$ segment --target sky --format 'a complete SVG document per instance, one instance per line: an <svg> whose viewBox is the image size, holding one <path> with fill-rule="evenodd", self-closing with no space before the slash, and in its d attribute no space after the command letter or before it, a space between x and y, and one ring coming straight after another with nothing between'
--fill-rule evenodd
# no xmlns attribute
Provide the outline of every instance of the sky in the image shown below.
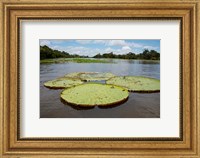
<svg viewBox="0 0 200 158"><path fill-rule="evenodd" d="M75 54L87 56L92 57L97 54L99 53L101 54L113 52L115 54L126 54L130 52L132 52L136 54L142 53L144 49L155 50L160 53L160 40L77 40L53 39L40 39L40 46L46 45L51 48L57 50L64 51L70 54Z"/></svg>

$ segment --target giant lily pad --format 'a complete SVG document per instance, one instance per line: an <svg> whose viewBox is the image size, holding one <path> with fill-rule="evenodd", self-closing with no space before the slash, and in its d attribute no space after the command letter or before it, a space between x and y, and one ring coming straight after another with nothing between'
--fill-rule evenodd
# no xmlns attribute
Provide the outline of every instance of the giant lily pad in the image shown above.
<svg viewBox="0 0 200 158"><path fill-rule="evenodd" d="M49 88L56 89L67 88L78 85L83 83L84 82L79 79L71 78L63 77L61 78L60 78L46 82L45 81L44 86Z"/></svg>
<svg viewBox="0 0 200 158"><path fill-rule="evenodd" d="M81 80L90 81L94 81L107 80L113 77L115 77L115 75L111 73L97 73L93 72L95 73L84 73L80 74L80 78Z"/></svg>
<svg viewBox="0 0 200 158"><path fill-rule="evenodd" d="M126 88L130 91L139 92L156 92L160 91L160 80L159 80L152 78L137 76L118 76L120 77L115 77L110 79L106 81L107 84L111 84L121 86Z"/></svg>
<svg viewBox="0 0 200 158"><path fill-rule="evenodd" d="M80 76L84 74L95 74L98 72L74 72L72 73L66 74L64 77L76 78L81 79Z"/></svg>
<svg viewBox="0 0 200 158"><path fill-rule="evenodd" d="M68 103L69 104L73 105L86 107L101 106L106 106L118 104L123 102L126 101L129 95L128 90L124 88L118 86L102 84L92 83L87 83L89 84L84 84L69 88L62 91L61 95L61 99Z"/></svg>
<svg viewBox="0 0 200 158"><path fill-rule="evenodd" d="M74 72L72 73L67 74L63 77L77 78L79 78L81 73L83 72Z"/></svg>
<svg viewBox="0 0 200 158"><path fill-rule="evenodd" d="M75 73L70 73L66 75L65 76L65 77L78 78L84 81L96 81L107 80L113 77L115 77L115 75L111 73L107 73L93 72L73 72Z"/></svg>

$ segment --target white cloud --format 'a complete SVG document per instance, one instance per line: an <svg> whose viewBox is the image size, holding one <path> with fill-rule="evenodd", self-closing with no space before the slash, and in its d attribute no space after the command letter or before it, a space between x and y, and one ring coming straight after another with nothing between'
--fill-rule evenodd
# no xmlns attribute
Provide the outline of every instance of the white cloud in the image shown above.
<svg viewBox="0 0 200 158"><path fill-rule="evenodd" d="M120 49L115 49L108 47L110 48L105 49L102 53L103 54L104 53L108 53L113 52L115 54L126 54L133 51L132 50L130 47L126 46L125 46Z"/></svg>
<svg viewBox="0 0 200 158"><path fill-rule="evenodd" d="M105 52L109 52L113 51L113 49L109 47L105 49Z"/></svg>
<svg viewBox="0 0 200 158"><path fill-rule="evenodd" d="M143 48L145 49L154 50L158 50L158 47L148 46L144 46Z"/></svg>
<svg viewBox="0 0 200 158"><path fill-rule="evenodd" d="M62 39L52 39L54 40L50 40L51 44L60 44L64 42ZM66 41L66 40L65 39L65 41Z"/></svg>
<svg viewBox="0 0 200 158"><path fill-rule="evenodd" d="M128 47L131 48L129 47L140 48L144 46L141 44L136 43L132 42L127 42L124 40L108 40L106 44L106 45L111 46L123 46L121 47L126 46Z"/></svg>
<svg viewBox="0 0 200 158"><path fill-rule="evenodd" d="M93 40L93 43L96 44L106 44L108 40Z"/></svg>
<svg viewBox="0 0 200 158"><path fill-rule="evenodd" d="M143 45L141 44L136 43L132 42L127 42L124 40L107 40L105 43L104 41L105 45L110 46L123 46L121 47L127 46L125 48L129 47L130 49L130 47L139 48L143 47Z"/></svg>
<svg viewBox="0 0 200 158"><path fill-rule="evenodd" d="M126 40L108 40L107 45L112 46L126 46L129 44L124 41Z"/></svg>
<svg viewBox="0 0 200 158"><path fill-rule="evenodd" d="M140 48L144 47L144 45L137 43L132 42L128 42L124 40L76 40L77 43L82 44L101 44L105 46L122 46L120 47L128 46L130 48Z"/></svg>
<svg viewBox="0 0 200 158"><path fill-rule="evenodd" d="M93 40L75 40L77 43L82 44L88 44L92 43Z"/></svg>
<svg viewBox="0 0 200 158"><path fill-rule="evenodd" d="M40 42L41 47L42 46L46 45L50 46L63 43L63 40L57 39L59 40L53 39L55 40L50 39L52 40L45 40L41 39Z"/></svg>
<svg viewBox="0 0 200 158"><path fill-rule="evenodd" d="M130 46L137 48L140 48L144 46L141 44L136 43L132 42L131 44L130 42Z"/></svg>
<svg viewBox="0 0 200 158"><path fill-rule="evenodd" d="M52 43L48 40L40 40L39 43L40 41L40 46L49 45Z"/></svg>
<svg viewBox="0 0 200 158"><path fill-rule="evenodd" d="M137 53L135 54L142 53L143 49L156 50L160 49L158 48L160 47L155 47L136 43L123 40L74 40L78 43L80 43L80 45L72 46L67 46L63 45L55 44L56 42L58 43L63 41L61 40L40 40L40 45L47 45L53 49L54 49L67 52L71 54L75 54L89 56L91 57L99 53L101 54L113 52L115 54L126 54L130 52ZM87 46L87 44L97 44L97 47L92 46ZM99 44L103 44L103 46L99 47Z"/></svg>
<svg viewBox="0 0 200 158"><path fill-rule="evenodd" d="M133 50L130 47L126 46L125 46L120 49L116 49L109 47L107 47L103 49L96 48L92 48L80 46L69 46L65 47L59 46L54 46L50 48L54 49L67 52L70 54L75 54L87 56L92 57L97 54L99 53L101 54L113 52L115 54L126 54L128 53Z"/></svg>
<svg viewBox="0 0 200 158"><path fill-rule="evenodd" d="M77 43L82 44L102 44L108 46L124 46L129 44L124 41L126 40L76 40Z"/></svg>
<svg viewBox="0 0 200 158"><path fill-rule="evenodd" d="M125 50L130 51L132 49L128 46L124 46L123 45L122 50Z"/></svg>
<svg viewBox="0 0 200 158"><path fill-rule="evenodd" d="M59 46L55 46L50 48L55 49L62 51L64 51L70 54L76 54L80 55L89 56L91 57L99 53L103 52L104 51L97 48L93 49L95 48L91 48L79 46L74 47L76 46L71 46L63 47Z"/></svg>

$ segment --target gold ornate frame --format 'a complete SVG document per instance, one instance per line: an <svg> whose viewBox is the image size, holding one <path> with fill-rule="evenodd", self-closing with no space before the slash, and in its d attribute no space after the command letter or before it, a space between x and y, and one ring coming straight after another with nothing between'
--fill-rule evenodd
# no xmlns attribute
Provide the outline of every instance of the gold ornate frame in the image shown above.
<svg viewBox="0 0 200 158"><path fill-rule="evenodd" d="M199 60L200 35L199 30L200 26L198 21L200 8L198 0L172 0L168 1L164 0L128 0L124 1L120 0L81 0L83 1L76 0L72 1L62 0L58 1L54 0L42 0L38 1L32 0L24 0L20 1L16 0L4 0L0 2L1 7L0 28L2 34L0 38L1 57L0 60L0 106L0 140L0 157L200 157L199 153L200 149L199 128L200 124L199 113L199 69L200 65ZM54 138L48 139L23 139L19 138L19 71L19 47L20 43L19 38L20 20L27 19L41 19L46 19L123 19L131 19L135 18L142 19L160 19L164 20L171 19L180 19L182 31L181 38L181 79L182 102L181 115L181 137L177 139L153 139L144 138L140 139L80 139L58 139Z"/></svg>

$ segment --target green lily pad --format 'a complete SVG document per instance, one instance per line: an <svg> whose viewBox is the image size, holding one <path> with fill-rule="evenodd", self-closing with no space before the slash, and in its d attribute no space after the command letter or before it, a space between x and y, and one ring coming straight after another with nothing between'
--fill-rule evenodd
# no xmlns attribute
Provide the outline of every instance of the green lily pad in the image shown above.
<svg viewBox="0 0 200 158"><path fill-rule="evenodd" d="M87 83L89 84L84 84L69 88L62 91L61 95L61 99L65 101L67 103L73 105L86 107L101 106L106 106L118 104L123 102L127 100L129 95L129 93L127 89L118 86L102 84L92 83Z"/></svg>
<svg viewBox="0 0 200 158"><path fill-rule="evenodd" d="M96 81L107 80L113 77L115 77L115 75L111 73L107 73L93 72L73 72L75 73L70 73L66 75L65 76L65 77L78 78L84 81Z"/></svg>
<svg viewBox="0 0 200 158"><path fill-rule="evenodd" d="M54 89L58 89L67 88L78 85L83 83L84 82L79 79L71 78L63 77L61 78L60 78L46 82L44 84L45 87Z"/></svg>
<svg viewBox="0 0 200 158"><path fill-rule="evenodd" d="M95 73L84 73L80 74L80 79L86 81L94 81L107 80L113 77L115 77L115 75L111 73L99 73L93 72Z"/></svg>
<svg viewBox="0 0 200 158"><path fill-rule="evenodd" d="M152 78L137 76L118 76L120 77L115 77L110 79L106 81L107 84L111 84L119 86L121 86L128 89L129 91L138 92L159 92L160 90L160 80Z"/></svg>
<svg viewBox="0 0 200 158"><path fill-rule="evenodd" d="M81 73L83 72L74 72L72 73L67 74L63 77L77 78L79 78Z"/></svg>

